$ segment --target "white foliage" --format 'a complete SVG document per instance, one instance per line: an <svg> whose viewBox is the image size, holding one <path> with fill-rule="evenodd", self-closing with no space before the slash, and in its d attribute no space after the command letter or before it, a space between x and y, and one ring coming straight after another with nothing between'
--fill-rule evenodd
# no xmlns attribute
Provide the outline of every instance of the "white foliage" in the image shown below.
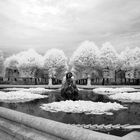
<svg viewBox="0 0 140 140"><path fill-rule="evenodd" d="M107 95L110 99L123 101L132 102L140 102L140 90L138 89L128 87L128 88L126 87L122 87L124 88L97 88L93 89L93 93L94 92L97 94Z"/></svg>
<svg viewBox="0 0 140 140"><path fill-rule="evenodd" d="M95 42L89 41L85 41L82 43L81 44L73 54L72 58L71 56L70 64L75 66L86 67L95 67L99 65L99 52L98 47L93 43Z"/></svg>
<svg viewBox="0 0 140 140"><path fill-rule="evenodd" d="M30 49L27 51L20 52L17 56L19 57L19 66L32 67L42 67L43 65L43 57L36 52L35 50L31 49Z"/></svg>
<svg viewBox="0 0 140 140"><path fill-rule="evenodd" d="M126 71L129 70L133 69L135 65L134 60L134 56L133 49L131 49L127 47L123 52L122 51L120 55L122 63L123 64L121 69Z"/></svg>
<svg viewBox="0 0 140 140"><path fill-rule="evenodd" d="M100 102L84 101L76 101L66 100L68 101L55 102L47 104L42 104L41 109L46 110L44 111L57 112L61 111L64 112L78 113L93 114L108 114L112 115L112 112L110 111L116 111L121 109L125 109L126 108L121 105L117 103L109 103L111 102L105 103Z"/></svg>
<svg viewBox="0 0 140 140"><path fill-rule="evenodd" d="M117 61L118 65L117 63L117 69L119 70L123 70L123 68L122 68L124 64L123 61L122 53L118 54L118 63Z"/></svg>
<svg viewBox="0 0 140 140"><path fill-rule="evenodd" d="M29 51L24 51L19 53L18 55L17 53L18 61L19 61L18 68L21 76L24 77L34 77L34 73L37 67L38 68L42 68L43 66L43 57L36 52L35 50L31 49L27 50Z"/></svg>
<svg viewBox="0 0 140 140"><path fill-rule="evenodd" d="M81 43L81 44L73 54L71 58L70 59L70 65L72 66L72 70L77 78L85 77L89 76L86 74L88 74L94 69L99 67L100 61L100 53L98 47L93 43L95 42L89 41L85 41Z"/></svg>
<svg viewBox="0 0 140 140"><path fill-rule="evenodd" d="M0 74L2 77L4 70L4 60L3 53L4 52L0 51Z"/></svg>
<svg viewBox="0 0 140 140"><path fill-rule="evenodd" d="M35 94L47 94L49 92L53 91L53 90L42 88L31 88L27 89L24 89L21 91L28 92Z"/></svg>
<svg viewBox="0 0 140 140"><path fill-rule="evenodd" d="M136 47L135 50L134 48L132 54L133 52L133 58L134 64L133 64L135 69L140 69L140 48Z"/></svg>
<svg viewBox="0 0 140 140"><path fill-rule="evenodd" d="M134 92L130 93L124 92L126 93L120 93L109 96L109 98L116 100L128 102L140 102L140 92Z"/></svg>
<svg viewBox="0 0 140 140"><path fill-rule="evenodd" d="M3 102L11 102L9 103L16 102L25 102L37 99L46 98L47 96L37 94L33 94L29 92L17 91L6 92L0 91L0 101Z"/></svg>
<svg viewBox="0 0 140 140"><path fill-rule="evenodd" d="M118 55L116 51L113 46L112 46L110 42L107 42L103 44L103 46L100 51L101 55L100 53L100 63L102 68L106 68L113 69L117 67L118 61Z"/></svg>
<svg viewBox="0 0 140 140"><path fill-rule="evenodd" d="M42 88L7 88L3 90L6 91L17 91L28 92L36 94L47 94L49 92L53 91L53 90Z"/></svg>
<svg viewBox="0 0 140 140"><path fill-rule="evenodd" d="M18 69L20 73L20 76L23 77L33 77L34 75L34 71L35 73L36 68L42 68L43 66L43 57L36 52L35 50L31 49L27 50L29 51L24 51L12 56L8 57L5 61L4 66L5 64L5 68L7 68Z"/></svg>
<svg viewBox="0 0 140 140"><path fill-rule="evenodd" d="M24 90L24 88L5 88L1 91L17 91Z"/></svg>
<svg viewBox="0 0 140 140"><path fill-rule="evenodd" d="M19 58L15 55L13 55L7 58L6 59L4 63L5 68L17 69L18 67L19 62Z"/></svg>
<svg viewBox="0 0 140 140"><path fill-rule="evenodd" d="M56 74L59 70L60 74L59 72L60 76L62 72L63 74L67 69L68 65L67 67L67 58L62 50L56 49L52 49L48 51L47 51L44 57L44 67L49 69L50 75Z"/></svg>
<svg viewBox="0 0 140 140"><path fill-rule="evenodd" d="M126 87L122 87L124 88L97 88L93 89L93 92L97 94L109 95L114 94L126 92L131 92L138 91L136 89L128 87L129 88Z"/></svg>

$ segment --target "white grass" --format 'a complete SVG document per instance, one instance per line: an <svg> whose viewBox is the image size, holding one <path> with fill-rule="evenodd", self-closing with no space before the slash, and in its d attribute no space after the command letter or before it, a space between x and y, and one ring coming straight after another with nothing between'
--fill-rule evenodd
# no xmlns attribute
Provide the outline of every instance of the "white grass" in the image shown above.
<svg viewBox="0 0 140 140"><path fill-rule="evenodd" d="M0 102L12 102L10 103L15 102L25 102L37 99L45 98L49 97L48 96L36 94L33 94L29 92L17 91L6 92L0 91Z"/></svg>
<svg viewBox="0 0 140 140"><path fill-rule="evenodd" d="M125 88L97 88L93 89L93 93L94 92L98 94L108 95L120 93L127 92L133 92L138 90L133 88L127 87L129 88L123 87Z"/></svg>
<svg viewBox="0 0 140 140"><path fill-rule="evenodd" d="M28 92L36 94L45 94L45 93L53 91L53 90L42 88L7 88L3 90L6 91L17 91Z"/></svg>
<svg viewBox="0 0 140 140"><path fill-rule="evenodd" d="M121 105L117 103L110 103L112 102L104 103L100 102L84 101L74 101L66 100L68 101L55 102L47 104L43 104L41 105L41 109L46 110L44 111L57 112L61 111L64 112L78 113L93 114L106 114L111 115L113 114L112 111L116 111L122 109L126 109L126 107L124 107Z"/></svg>
<svg viewBox="0 0 140 140"><path fill-rule="evenodd" d="M113 94L115 95L110 95L109 98L116 100L118 100L126 102L140 102L140 92L136 92L130 93L124 92L126 93L121 94L123 93Z"/></svg>

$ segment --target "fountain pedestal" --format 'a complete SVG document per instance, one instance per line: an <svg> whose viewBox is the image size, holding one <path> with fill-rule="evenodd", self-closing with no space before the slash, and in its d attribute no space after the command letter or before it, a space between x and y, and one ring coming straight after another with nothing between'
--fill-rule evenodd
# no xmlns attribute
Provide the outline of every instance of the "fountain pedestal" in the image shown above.
<svg viewBox="0 0 140 140"><path fill-rule="evenodd" d="M91 86L91 82L90 75L88 75L87 84L87 86Z"/></svg>

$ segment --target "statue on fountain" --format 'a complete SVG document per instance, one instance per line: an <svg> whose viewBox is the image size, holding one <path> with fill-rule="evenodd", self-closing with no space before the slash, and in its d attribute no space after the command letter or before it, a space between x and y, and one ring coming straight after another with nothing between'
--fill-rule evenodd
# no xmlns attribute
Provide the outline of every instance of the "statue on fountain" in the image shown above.
<svg viewBox="0 0 140 140"><path fill-rule="evenodd" d="M78 99L78 89L75 83L74 82L73 78L72 80L72 76L73 76L71 72L68 72L66 75L65 80L63 80L63 82L61 90L61 97L65 100L73 100L73 101Z"/></svg>

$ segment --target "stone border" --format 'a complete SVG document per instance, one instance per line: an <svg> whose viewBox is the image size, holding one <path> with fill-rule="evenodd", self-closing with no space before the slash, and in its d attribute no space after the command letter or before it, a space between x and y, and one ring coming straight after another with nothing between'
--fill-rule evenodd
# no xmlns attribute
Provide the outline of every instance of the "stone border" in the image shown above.
<svg viewBox="0 0 140 140"><path fill-rule="evenodd" d="M39 88L54 89L60 89L62 85L20 85L6 84L0 84L0 88L38 88L39 86ZM84 89L88 89L101 88L119 88L126 87L130 87L138 89L140 89L140 86L138 85L89 85L91 86L83 85L77 85L78 88Z"/></svg>
<svg viewBox="0 0 140 140"><path fill-rule="evenodd" d="M12 110L6 108L0 107L0 117L20 124L20 125L24 125L32 129L35 129L39 131L56 137L68 140L119 140L122 138L115 136L109 135L102 133L97 132L83 129L84 128L80 128L73 126L69 125L54 121L46 119L39 117L32 116L27 114Z"/></svg>

